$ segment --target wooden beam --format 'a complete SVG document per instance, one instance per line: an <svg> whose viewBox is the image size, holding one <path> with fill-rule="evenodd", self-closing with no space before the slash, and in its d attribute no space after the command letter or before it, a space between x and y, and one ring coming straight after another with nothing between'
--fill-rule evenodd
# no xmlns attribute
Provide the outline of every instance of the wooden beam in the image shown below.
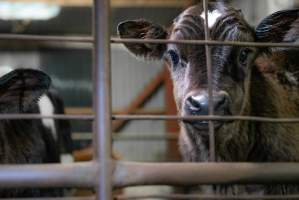
<svg viewBox="0 0 299 200"><path fill-rule="evenodd" d="M76 163L77 162L89 161L93 159L93 154L94 150L93 148L89 146L89 147L80 150L76 150L73 152L73 156ZM112 154L112 158L115 160L121 160L122 156L118 153L115 152L115 150Z"/></svg>
<svg viewBox="0 0 299 200"><path fill-rule="evenodd" d="M143 89L131 102L126 109L119 113L121 115L125 115L134 114L135 111L143 106L155 93L163 84L165 79L165 69L164 69L159 73L151 80L149 84L146 85ZM113 132L118 132L129 122L127 121L123 121L119 120L113 122Z"/></svg>
<svg viewBox="0 0 299 200"><path fill-rule="evenodd" d="M133 114L148 101L151 96L162 86L165 81L165 73L168 71L165 68L160 72L151 80L149 84L146 85L139 95L138 94L125 110L119 113L124 115ZM87 161L92 159L93 155L93 151L92 147L87 147L87 148L80 150L74 151L73 156L74 154L75 161ZM118 120L120 121L113 121L112 127L113 131L113 132L117 132L121 130L128 122L129 121L122 121ZM67 111L70 112L70 110ZM83 111L85 110L80 110Z"/></svg>

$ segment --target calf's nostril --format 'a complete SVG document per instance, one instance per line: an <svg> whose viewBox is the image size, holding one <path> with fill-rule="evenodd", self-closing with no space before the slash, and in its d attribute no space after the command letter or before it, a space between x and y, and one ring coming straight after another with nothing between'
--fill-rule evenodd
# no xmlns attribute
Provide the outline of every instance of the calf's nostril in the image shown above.
<svg viewBox="0 0 299 200"><path fill-rule="evenodd" d="M186 107L188 113L192 115L208 115L208 100L207 96L203 95L200 95L196 96L192 96L188 97L187 101L186 102Z"/></svg>
<svg viewBox="0 0 299 200"><path fill-rule="evenodd" d="M228 99L227 95L219 95L219 96L215 98L214 103L214 110L217 111L225 110L227 108L228 104Z"/></svg>
<svg viewBox="0 0 299 200"><path fill-rule="evenodd" d="M195 99L193 97L189 97L187 100L188 108L193 111L199 111L201 110L201 106L200 102L199 102Z"/></svg>

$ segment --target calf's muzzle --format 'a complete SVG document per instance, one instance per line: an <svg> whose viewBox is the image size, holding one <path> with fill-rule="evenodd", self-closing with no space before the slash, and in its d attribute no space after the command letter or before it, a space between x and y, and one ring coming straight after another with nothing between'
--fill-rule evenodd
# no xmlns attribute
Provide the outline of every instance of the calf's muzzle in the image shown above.
<svg viewBox="0 0 299 200"><path fill-rule="evenodd" d="M207 91L202 91L198 93L193 93L186 98L185 103L184 110L185 108L185 113L189 115L209 115L209 96ZM214 115L226 115L229 109L229 95L224 91L213 91L213 99L212 97L213 105L213 109Z"/></svg>

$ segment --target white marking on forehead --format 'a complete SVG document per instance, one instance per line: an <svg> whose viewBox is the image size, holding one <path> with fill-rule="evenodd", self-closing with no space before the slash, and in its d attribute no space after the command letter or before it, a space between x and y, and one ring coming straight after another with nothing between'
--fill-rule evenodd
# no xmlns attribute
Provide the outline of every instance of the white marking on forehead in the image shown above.
<svg viewBox="0 0 299 200"><path fill-rule="evenodd" d="M222 15L218 9L217 9L213 11L212 12L208 11L208 27L211 28L213 27L219 17ZM199 16L203 17L201 18L205 20L205 14L203 11L201 15Z"/></svg>

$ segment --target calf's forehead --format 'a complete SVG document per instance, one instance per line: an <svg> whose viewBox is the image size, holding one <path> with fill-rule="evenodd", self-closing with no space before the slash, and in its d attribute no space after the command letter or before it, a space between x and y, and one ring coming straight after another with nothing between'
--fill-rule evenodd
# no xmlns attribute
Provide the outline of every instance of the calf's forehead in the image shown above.
<svg viewBox="0 0 299 200"><path fill-rule="evenodd" d="M254 41L254 31L248 24L243 17L241 11L230 7L226 7L225 5L216 3L217 4L210 4L207 14L208 18L208 26L211 38L211 39L225 41L223 40L236 41ZM204 29L205 25L206 17L201 4L191 7L186 10L175 19L170 33L170 39L187 39L204 40Z"/></svg>

